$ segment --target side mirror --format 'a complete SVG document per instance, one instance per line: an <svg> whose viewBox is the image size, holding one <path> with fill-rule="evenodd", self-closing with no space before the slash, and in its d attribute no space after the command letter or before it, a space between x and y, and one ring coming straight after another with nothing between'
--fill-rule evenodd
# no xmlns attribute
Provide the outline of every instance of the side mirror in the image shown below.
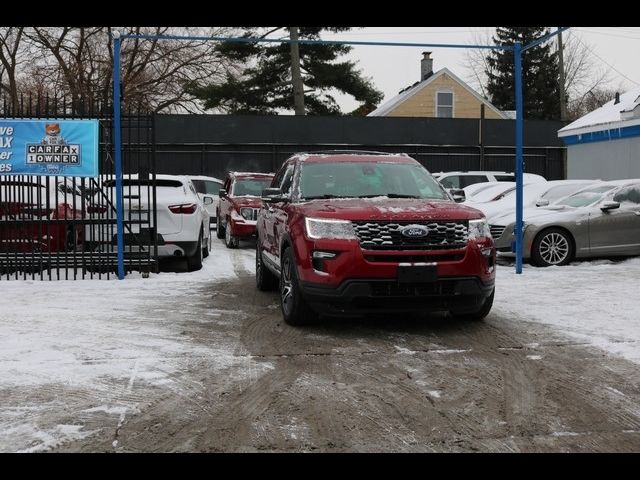
<svg viewBox="0 0 640 480"><path fill-rule="evenodd" d="M286 199L282 194L281 190L278 188L268 188L263 190L261 195L262 199L265 203L276 203L285 201Z"/></svg>
<svg viewBox="0 0 640 480"><path fill-rule="evenodd" d="M545 207L549 205L550 203L548 199L539 198L536 202L536 207Z"/></svg>
<svg viewBox="0 0 640 480"><path fill-rule="evenodd" d="M606 201L601 205L600 209L604 212L619 208L620 207L620 203L615 201Z"/></svg>
<svg viewBox="0 0 640 480"><path fill-rule="evenodd" d="M456 203L461 203L465 201L466 199L466 195L463 189L450 188L448 191L451 195L453 199Z"/></svg>
<svg viewBox="0 0 640 480"><path fill-rule="evenodd" d="M213 197L209 196L205 196L204 195L203 200L204 205L211 205L215 202L214 201Z"/></svg>
<svg viewBox="0 0 640 480"><path fill-rule="evenodd" d="M221 198L225 198L227 195L227 191L224 189L220 189L219 192L219 197Z"/></svg>

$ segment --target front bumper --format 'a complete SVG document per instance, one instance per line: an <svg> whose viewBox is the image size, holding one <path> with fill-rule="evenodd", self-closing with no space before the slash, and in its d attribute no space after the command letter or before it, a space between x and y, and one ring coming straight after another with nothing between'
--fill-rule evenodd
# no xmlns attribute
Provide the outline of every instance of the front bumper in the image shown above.
<svg viewBox="0 0 640 480"><path fill-rule="evenodd" d="M347 280L336 288L301 282L302 294L317 312L327 314L401 312L421 311L426 312L448 310L453 307L458 311L477 311L491 294L494 288L494 281L484 283L476 277L448 277L429 283L404 284L393 280L377 279L369 279Z"/></svg>
<svg viewBox="0 0 640 480"><path fill-rule="evenodd" d="M501 235L494 239L494 244L497 251L501 253L510 254L515 253L515 238L514 233L515 227L513 223L505 227ZM529 259L534 238L537 231L532 225L526 225L523 232L523 258Z"/></svg>
<svg viewBox="0 0 640 480"><path fill-rule="evenodd" d="M229 222L230 227L230 231L233 236L240 237L248 237L256 235L257 229L257 221L241 220L237 220L232 217Z"/></svg>

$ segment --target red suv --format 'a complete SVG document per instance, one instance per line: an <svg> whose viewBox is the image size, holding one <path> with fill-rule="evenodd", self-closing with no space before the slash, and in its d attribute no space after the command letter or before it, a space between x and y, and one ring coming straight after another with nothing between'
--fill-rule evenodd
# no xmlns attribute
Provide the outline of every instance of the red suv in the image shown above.
<svg viewBox="0 0 640 480"><path fill-rule="evenodd" d="M220 200L216 214L217 236L220 240L224 237L227 248L238 248L240 237L250 237L256 234L256 223L258 211L262 203L261 196L263 190L268 188L273 178L274 174L239 172L229 172L226 177L222 188L219 192Z"/></svg>
<svg viewBox="0 0 640 480"><path fill-rule="evenodd" d="M450 311L453 315L471 319L483 319L489 312L493 304L496 253L486 220L480 211L457 203L420 163L405 155L373 152L349 153L328 152L296 155L286 161L263 196L263 205L258 215L256 263L256 282L260 291L279 288L283 320L293 325L311 322L320 314L343 315L391 311Z"/></svg>

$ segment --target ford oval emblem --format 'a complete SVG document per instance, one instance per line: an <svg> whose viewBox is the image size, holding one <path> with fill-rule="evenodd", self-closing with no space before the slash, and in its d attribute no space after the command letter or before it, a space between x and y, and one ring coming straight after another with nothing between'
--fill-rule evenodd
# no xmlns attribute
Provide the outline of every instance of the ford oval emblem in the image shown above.
<svg viewBox="0 0 640 480"><path fill-rule="evenodd" d="M428 228L420 225L409 225L401 229L401 234L406 237L411 238L421 238L427 236L429 232Z"/></svg>

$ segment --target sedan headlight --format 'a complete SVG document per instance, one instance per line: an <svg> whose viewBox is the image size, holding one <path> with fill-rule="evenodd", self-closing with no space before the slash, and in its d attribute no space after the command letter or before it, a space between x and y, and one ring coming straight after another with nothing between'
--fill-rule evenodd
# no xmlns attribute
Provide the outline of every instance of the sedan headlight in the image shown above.
<svg viewBox="0 0 640 480"><path fill-rule="evenodd" d="M346 220L328 219L320 219L307 217L305 220L305 224L307 236L312 239L355 239L357 238L351 221Z"/></svg>
<svg viewBox="0 0 640 480"><path fill-rule="evenodd" d="M469 222L468 239L470 240L482 237L491 238L491 234L489 226L486 218L481 218L483 219L471 220Z"/></svg>
<svg viewBox="0 0 640 480"><path fill-rule="evenodd" d="M247 207L242 207L244 208L240 208L240 215L246 220L253 220L253 208Z"/></svg>

